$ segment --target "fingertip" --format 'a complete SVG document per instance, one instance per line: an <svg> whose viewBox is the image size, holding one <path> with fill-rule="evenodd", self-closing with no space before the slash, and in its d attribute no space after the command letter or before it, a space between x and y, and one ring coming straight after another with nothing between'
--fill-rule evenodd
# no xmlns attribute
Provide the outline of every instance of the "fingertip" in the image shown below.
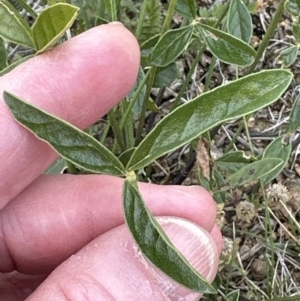
<svg viewBox="0 0 300 301"><path fill-rule="evenodd" d="M194 223L180 218L166 217L162 217L157 220L174 245L184 256L188 261L208 282L212 282L216 275L218 267L218 251L215 242L210 233L205 230ZM153 267L155 280L157 278L157 283L165 295L167 295L170 300L199 300L201 294L193 292L171 280L160 271Z"/></svg>
<svg viewBox="0 0 300 301"><path fill-rule="evenodd" d="M11 72L1 78L0 83L0 90L5 89L78 126L84 128L96 121L126 96L136 81L140 60L140 52L138 43L133 34L120 23L116 23L98 26L80 34L50 50L36 56L17 67Z"/></svg>
<svg viewBox="0 0 300 301"><path fill-rule="evenodd" d="M148 261L136 246L131 235L126 226L122 225L111 230L100 236L91 242L76 254L70 257L51 274L47 279L32 295L28 300L79 300L83 299L90 300L96 300L96 296L102 296L104 300L154 300L158 301L169 300L199 300L201 295L181 286L159 270ZM160 217L158 221L172 242L187 259L193 267L209 281L213 280L217 272L218 256L215 243L210 234L195 224L183 219L170 217Z"/></svg>
<svg viewBox="0 0 300 301"><path fill-rule="evenodd" d="M177 194L180 190L184 193L185 202L190 201L188 202L193 202L196 204L192 207L194 208L190 207L194 212L190 215L194 218L188 220L195 222L200 226L204 228L205 230L210 232L213 228L215 223L217 211L216 208L216 204L211 194L207 190L200 186L176 186L178 187L172 186L172 188L178 190Z"/></svg>
<svg viewBox="0 0 300 301"><path fill-rule="evenodd" d="M215 224L213 228L210 233L214 240L216 244L218 251L219 255L221 255L223 246L223 239L222 234L218 226Z"/></svg>
<svg viewBox="0 0 300 301"><path fill-rule="evenodd" d="M82 129L86 128L97 121L121 100L126 96L135 83L138 73L140 58L139 46L133 34L123 26L119 24L112 24L93 28L44 53L36 56L17 67L11 72L0 78L0 94L5 90L12 93L46 111L65 120ZM2 185L3 189L0 196L0 209L4 206L27 186L53 162L57 155L48 145L39 140L20 125L16 123L0 95L0 141L0 158L6 158L1 167L0 176L3 181Z"/></svg>

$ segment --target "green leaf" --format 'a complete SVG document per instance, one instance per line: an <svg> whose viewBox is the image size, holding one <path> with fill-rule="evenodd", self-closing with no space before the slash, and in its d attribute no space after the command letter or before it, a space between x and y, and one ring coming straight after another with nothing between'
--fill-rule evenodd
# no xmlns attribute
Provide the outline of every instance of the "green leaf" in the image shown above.
<svg viewBox="0 0 300 301"><path fill-rule="evenodd" d="M137 116L140 116L143 104L145 100L146 87L144 84L139 93L136 100L133 105L132 109L133 113ZM143 68L140 67L139 70L138 77L135 85L131 91L128 96L129 98L133 98L137 90L144 79L145 77L145 72L144 74Z"/></svg>
<svg viewBox="0 0 300 301"><path fill-rule="evenodd" d="M35 47L38 54L44 51L55 44L60 37L62 37L66 30L71 27L77 16L79 8L66 3L58 3L48 7L41 12L33 25L32 30L32 34L34 39Z"/></svg>
<svg viewBox="0 0 300 301"><path fill-rule="evenodd" d="M280 174L283 169L286 165L290 157L292 147L290 142L284 142L284 136L279 136L271 142L265 150L263 154L263 159L268 158L278 158L282 160L282 162L280 165L267 175L260 180L264 184L271 182L276 176ZM289 136L288 134L287 139Z"/></svg>
<svg viewBox="0 0 300 301"><path fill-rule="evenodd" d="M14 43L29 47L34 48L34 44L31 36L31 32L28 24L24 21L22 17L16 9L7 1L0 1L0 18L1 22L0 31L0 35L4 38L9 40Z"/></svg>
<svg viewBox="0 0 300 301"><path fill-rule="evenodd" d="M7 55L4 42L3 39L0 38L0 71L1 71L7 67Z"/></svg>
<svg viewBox="0 0 300 301"><path fill-rule="evenodd" d="M133 155L127 167L128 170L134 170L145 167L156 159L169 152L191 141L204 132L225 121L243 116L270 104L279 98L289 85L292 79L292 74L284 70L267 70L247 76L203 94L198 97L179 107L161 120L139 145Z"/></svg>
<svg viewBox="0 0 300 301"><path fill-rule="evenodd" d="M182 53L189 42L193 32L193 28L192 24L178 29L172 29L168 31L160 38L158 42L155 46L152 52L150 59L150 64L155 66L162 67L166 66L170 64Z"/></svg>
<svg viewBox="0 0 300 301"><path fill-rule="evenodd" d="M55 161L55 162L48 167L44 173L47 174L62 174L64 170L66 170L68 166L66 160L64 158L60 157Z"/></svg>
<svg viewBox="0 0 300 301"><path fill-rule="evenodd" d="M300 126L300 94L298 94L296 98L293 106L292 111L289 118L289 123L288 130L287 128L288 133L294 133Z"/></svg>
<svg viewBox="0 0 300 301"><path fill-rule="evenodd" d="M235 173L228 178L228 185L226 189L244 185L245 183L258 180L264 176L270 173L283 163L282 159L277 158L264 158L258 161L254 162L253 162L245 166Z"/></svg>
<svg viewBox="0 0 300 301"><path fill-rule="evenodd" d="M147 102L147 109L152 112L159 112L159 108L154 101L153 101L150 97Z"/></svg>
<svg viewBox="0 0 300 301"><path fill-rule="evenodd" d="M194 0L177 0L176 6L175 9L179 14L188 19L192 20L196 18L196 1Z"/></svg>
<svg viewBox="0 0 300 301"><path fill-rule="evenodd" d="M217 204L225 203L226 201L226 196L227 192L223 190L219 190L225 185L225 180L222 174L215 168L214 167L212 171L213 173L213 179L212 177L213 183L213 187L212 191L213 193L213 197Z"/></svg>
<svg viewBox="0 0 300 301"><path fill-rule="evenodd" d="M252 33L253 28L252 27L252 20L249 11L243 1L239 0L231 0L230 3L227 20L227 26L229 34L230 34L243 41L247 43L249 43Z"/></svg>
<svg viewBox="0 0 300 301"><path fill-rule="evenodd" d="M205 189L209 191L211 190L210 187L211 189L210 181L202 175L201 170L198 169L197 172L198 181L200 185L201 186Z"/></svg>
<svg viewBox="0 0 300 301"><path fill-rule="evenodd" d="M255 58L256 53L253 48L243 41L231 35L224 32L203 24L198 24L201 30L204 39L211 52L220 60L224 62L229 64L233 64L241 66L247 66L252 64Z"/></svg>
<svg viewBox="0 0 300 301"><path fill-rule="evenodd" d="M143 43L142 42L141 49L141 64L142 66L146 66L150 65L150 57L153 50L153 49L159 40L160 36L159 34L158 34L149 39Z"/></svg>
<svg viewBox="0 0 300 301"><path fill-rule="evenodd" d="M300 22L299 17L298 17L293 20L292 28L293 34L295 38L297 45L299 45L300 43Z"/></svg>
<svg viewBox="0 0 300 301"><path fill-rule="evenodd" d="M296 46L291 46L281 51L281 52L278 59L283 62L282 63L283 68L286 68L292 65L296 60L298 51L298 47Z"/></svg>
<svg viewBox="0 0 300 301"><path fill-rule="evenodd" d="M150 62L150 58L153 48L154 47L150 48L149 48L141 51L141 66L143 67L147 67L151 64Z"/></svg>
<svg viewBox="0 0 300 301"><path fill-rule="evenodd" d="M235 290L226 295L226 301L239 301L240 299L240 290L238 289L236 290Z"/></svg>
<svg viewBox="0 0 300 301"><path fill-rule="evenodd" d="M227 198L226 197L226 191L220 191L222 192L217 192L213 194L213 198L217 204L221 204L225 203Z"/></svg>
<svg viewBox="0 0 300 301"><path fill-rule="evenodd" d="M189 44L187 48L187 52L188 51L195 53L199 51L199 49L206 47L206 45L203 39L198 35L194 31L193 35L192 39L191 39Z"/></svg>
<svg viewBox="0 0 300 301"><path fill-rule="evenodd" d="M8 73L13 70L13 69L29 59L35 56L33 55L29 55L27 56L22 58L6 67L6 68L0 71L0 76L2 76L7 73Z"/></svg>
<svg viewBox="0 0 300 301"><path fill-rule="evenodd" d="M118 158L123 165L126 166L128 163L135 149L135 147L132 147L128 149L122 153L120 155Z"/></svg>
<svg viewBox="0 0 300 301"><path fill-rule="evenodd" d="M192 267L184 257L174 246L150 212L147 208L140 194L137 189L137 184L135 179L127 179L125 181L123 191L123 206L126 222L138 246L144 255L155 265L167 275L182 285L192 290L207 293L216 293L215 289Z"/></svg>
<svg viewBox="0 0 300 301"><path fill-rule="evenodd" d="M285 3L285 9L291 14L296 17L300 15L300 0L290 0L286 2Z"/></svg>
<svg viewBox="0 0 300 301"><path fill-rule="evenodd" d="M154 81L153 86L154 87L160 88L169 86L178 76L179 75L179 71L175 62L174 62L169 65L165 67L158 67L156 73Z"/></svg>
<svg viewBox="0 0 300 301"><path fill-rule="evenodd" d="M7 92L4 92L4 99L10 110L18 122L24 126L33 133L40 139L46 142L64 158L77 165L89 171L97 173L103 173L113 175L121 176L125 174L124 168L120 161L106 148L102 144L92 137L68 123L43 111Z"/></svg>
<svg viewBox="0 0 300 301"><path fill-rule="evenodd" d="M243 167L249 163L255 161L255 158L251 156L246 156L246 154L242 151L233 151L235 152L228 153L219 158L214 162L215 166L216 166L231 174L236 172Z"/></svg>
<svg viewBox="0 0 300 301"><path fill-rule="evenodd" d="M145 55L150 53L159 40L160 39L160 35L158 34L150 38L141 44L140 48L141 48L143 54L143 51L146 51Z"/></svg>

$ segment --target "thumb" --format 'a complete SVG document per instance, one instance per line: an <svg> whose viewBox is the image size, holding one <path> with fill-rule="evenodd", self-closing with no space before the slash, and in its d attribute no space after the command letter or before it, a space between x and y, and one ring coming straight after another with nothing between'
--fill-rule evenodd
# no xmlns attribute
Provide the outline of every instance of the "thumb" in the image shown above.
<svg viewBox="0 0 300 301"><path fill-rule="evenodd" d="M185 300L194 301L199 300L201 295L184 288L172 280L151 264L139 251L127 227L122 225L107 232L91 242L75 255L72 256L57 268L45 281L27 300L33 301L38 300L77 301L82 300L129 301L141 300L150 301ZM173 243L189 261L207 280L212 281L216 275L218 262L218 251L215 243L211 235L197 225L183 219L172 217L160 217L158 221Z"/></svg>
<svg viewBox="0 0 300 301"><path fill-rule="evenodd" d="M212 236L205 230L196 224L181 218L171 217L162 217L157 220L174 245L185 257L189 262L204 278L210 282L213 281L217 273L219 252L216 244ZM166 295L173 301L178 300L198 301L203 294L195 293L171 280L161 271L154 267L151 269L157 284L164 293ZM148 266L153 266L150 262Z"/></svg>

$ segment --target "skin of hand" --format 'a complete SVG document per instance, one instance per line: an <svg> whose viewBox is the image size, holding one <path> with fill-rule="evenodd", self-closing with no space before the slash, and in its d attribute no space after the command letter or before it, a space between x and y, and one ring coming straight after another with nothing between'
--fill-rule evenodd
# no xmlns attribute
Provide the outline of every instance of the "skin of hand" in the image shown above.
<svg viewBox="0 0 300 301"><path fill-rule="evenodd" d="M177 300L186 296L191 300L198 300L200 296L176 284L146 261L134 244L131 235L124 224L121 199L123 179L104 175L41 175L46 168L57 158L57 154L44 142L39 140L14 120L3 100L3 91L6 90L81 128L85 128L97 121L122 99L134 85L138 73L140 54L138 44L133 35L119 23L111 23L90 30L24 63L0 79L0 161L0 301L37 300L73 301L88 300L122 301L146 300ZM216 275L219 255L222 247L221 233L215 225L216 207L211 195L201 187L163 186L140 183L139 188L151 212L156 216L163 216L158 220L174 244L203 276L212 281Z"/></svg>

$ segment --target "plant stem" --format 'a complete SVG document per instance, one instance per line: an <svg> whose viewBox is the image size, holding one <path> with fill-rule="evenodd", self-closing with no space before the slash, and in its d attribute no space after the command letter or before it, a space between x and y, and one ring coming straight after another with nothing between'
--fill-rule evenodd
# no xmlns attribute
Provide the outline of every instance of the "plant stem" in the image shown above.
<svg viewBox="0 0 300 301"><path fill-rule="evenodd" d="M211 82L211 77L212 79L213 72L217 59L216 55L215 57L214 55L213 58L209 68L208 74L206 78L204 90L204 92L207 92L209 90L209 86ZM219 25L221 21L225 15L223 15L221 20L221 18L220 18L215 26L217 28ZM226 30L226 27L224 23L222 30ZM226 14L227 12L229 6L227 6L226 10Z"/></svg>
<svg viewBox="0 0 300 301"><path fill-rule="evenodd" d="M17 0L16 2L21 6L35 19L36 19L38 15L37 14L27 3L26 1L22 0Z"/></svg>
<svg viewBox="0 0 300 301"><path fill-rule="evenodd" d="M204 90L203 92L205 92L209 90L210 82L211 84L211 79L213 74L213 70L215 66L217 58L214 55L210 65L208 73L206 78Z"/></svg>
<svg viewBox="0 0 300 301"><path fill-rule="evenodd" d="M120 129L122 130L126 121L127 120L130 113L134 104L137 100L140 93L142 89L145 84L150 72L150 68L149 70L146 74L142 81L141 81L132 98L129 105L126 110L123 116L122 117L120 124Z"/></svg>
<svg viewBox="0 0 300 301"><path fill-rule="evenodd" d="M195 69L197 66L200 60L202 55L206 48L206 47L205 43L200 49L197 54L196 58L194 60L188 73L184 82L181 87L179 92L176 97L173 105L171 109L171 111L175 109L178 105L180 100L186 89L190 81ZM228 4L226 8L224 11L224 12L217 22L215 26L217 28L221 23L223 19L226 16L229 6ZM206 83L205 86L207 85Z"/></svg>
<svg viewBox="0 0 300 301"><path fill-rule="evenodd" d="M142 29L143 23L144 23L144 19L146 14L147 2L149 1L145 0L144 0L142 6L138 22L135 34L136 39L139 40Z"/></svg>
<svg viewBox="0 0 300 301"><path fill-rule="evenodd" d="M263 39L260 44L254 61L247 71L247 74L252 74L255 69L269 43L271 38L272 38L279 22L282 16L284 9L284 5L287 0L281 0L272 20L269 26Z"/></svg>
<svg viewBox="0 0 300 301"><path fill-rule="evenodd" d="M71 162L68 160L66 160L67 165L68 169L68 173L71 174L77 174L76 166Z"/></svg>
<svg viewBox="0 0 300 301"><path fill-rule="evenodd" d="M125 121L124 131L123 131L124 133L126 145L126 149L128 149L134 146L135 139L134 138L134 132L133 113L130 109L128 119L127 117ZM125 100L123 100L120 104L123 114L127 110L130 105L130 103Z"/></svg>
<svg viewBox="0 0 300 301"><path fill-rule="evenodd" d="M195 58L187 75L178 93L172 106L171 111L175 109L178 105L180 100L186 89L190 81L195 69L197 66L199 62L206 47L205 44L198 52L196 57Z"/></svg>
<svg viewBox="0 0 300 301"><path fill-rule="evenodd" d="M139 123L137 131L135 144L137 145L141 140L141 138L145 122L145 119L147 111L148 100L149 100L155 77L157 68L156 66L152 66L149 71L149 77L148 79L144 102L142 108L141 114L139 119ZM162 27L162 32L161 30L160 36L162 36L169 28L174 14L177 1L178 0L171 0L169 5L167 14Z"/></svg>
<svg viewBox="0 0 300 301"><path fill-rule="evenodd" d="M271 218L270 215L269 208L269 204L266 195L263 185L261 185L261 189L262 189L265 202L265 223L264 221L265 227L265 242L268 247L270 243L271 256L269 257L271 261L271 267L275 267L274 252L274 247L273 232L272 223L270 223ZM267 283L271 283L272 279L272 275L270 275L270 265L267 269L266 277ZM267 294L268 296L272 295L271 289L269 285L267 287Z"/></svg>
<svg viewBox="0 0 300 301"><path fill-rule="evenodd" d="M244 125L245 131L246 129L246 134L248 139L250 148L252 155L255 155L252 142L251 139L249 130L248 125L249 124L247 124L250 118L249 116L253 116L251 115L247 116L243 116Z"/></svg>
<svg viewBox="0 0 300 301"><path fill-rule="evenodd" d="M143 130L145 124L145 120L147 111L148 101L149 100L155 77L157 68L156 66L152 66L149 72L147 87L143 104L140 117L139 119L139 123L137 131L135 144L138 145L138 144L141 140L141 138Z"/></svg>
<svg viewBox="0 0 300 301"><path fill-rule="evenodd" d="M108 134L110 128L110 124L108 123L105 128L102 135L101 136L101 137L100 141L103 145Z"/></svg>
<svg viewBox="0 0 300 301"><path fill-rule="evenodd" d="M126 148L125 141L123 134L119 127L114 109L113 109L109 111L108 116L109 122L114 133L116 139L122 151L125 151Z"/></svg>
<svg viewBox="0 0 300 301"><path fill-rule="evenodd" d="M174 14L177 1L178 0L171 0L169 5L167 14L162 27L161 35L162 35L169 29L172 19L172 18Z"/></svg>
<svg viewBox="0 0 300 301"><path fill-rule="evenodd" d="M244 128L244 125L246 124L242 123L241 124L237 130L235 134L230 142L227 147L226 147L224 152L225 154L229 152L231 149L236 140L236 139L240 134Z"/></svg>
<svg viewBox="0 0 300 301"><path fill-rule="evenodd" d="M117 11L116 2L117 1L113 0L108 1L111 3L111 15L112 21L117 21Z"/></svg>

